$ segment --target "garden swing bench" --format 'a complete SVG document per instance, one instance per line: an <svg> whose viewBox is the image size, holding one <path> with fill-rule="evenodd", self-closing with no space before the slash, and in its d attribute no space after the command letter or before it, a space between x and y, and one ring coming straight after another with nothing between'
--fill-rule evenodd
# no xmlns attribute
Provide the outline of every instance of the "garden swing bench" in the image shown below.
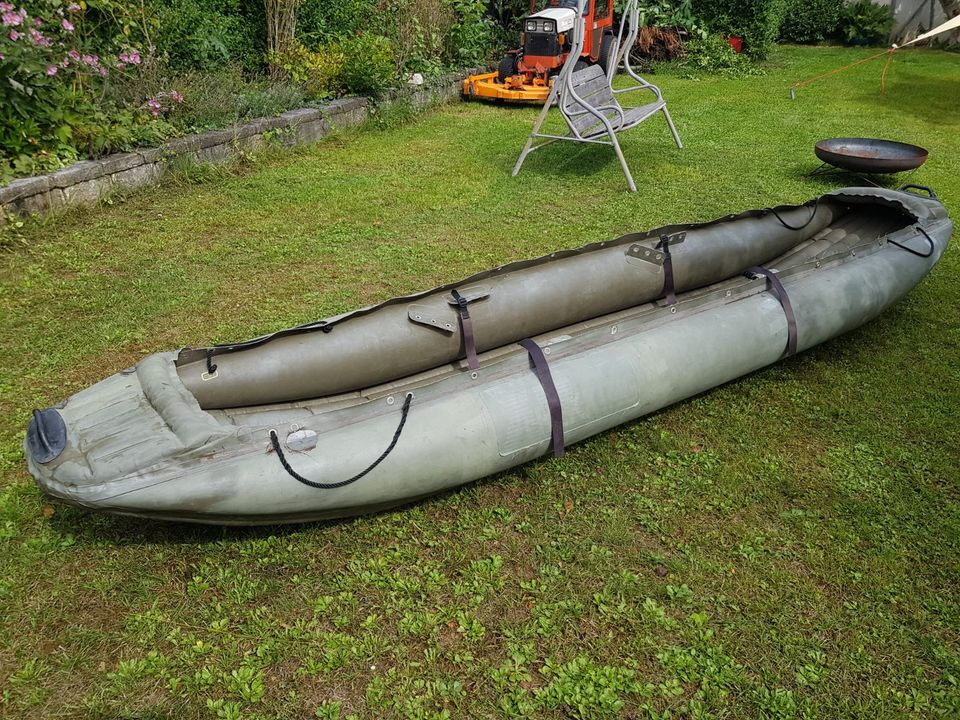
<svg viewBox="0 0 960 720"><path fill-rule="evenodd" d="M586 143L612 145L617 156L631 191L636 192L635 184L616 135L635 127L657 113L662 112L677 146L682 149L682 144L659 88L640 77L631 66L629 56L639 30L638 0L628 0L606 73L598 63L579 70L575 69L583 49L585 32L584 21L584 10L587 0L577 0L577 21L574 26L573 45L560 72L552 84L550 93L512 172L516 177L529 153L559 140ZM568 127L567 135L539 132L553 105L557 106ZM638 107L622 107L616 95L647 89L655 96L654 101ZM636 84L620 89L613 89L612 81L621 62L625 71Z"/></svg>

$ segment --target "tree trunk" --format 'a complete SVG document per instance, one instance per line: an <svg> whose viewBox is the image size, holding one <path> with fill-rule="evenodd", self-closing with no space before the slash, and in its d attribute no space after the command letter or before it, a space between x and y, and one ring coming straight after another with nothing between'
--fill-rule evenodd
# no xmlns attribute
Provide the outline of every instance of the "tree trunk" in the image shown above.
<svg viewBox="0 0 960 720"><path fill-rule="evenodd" d="M266 41L267 54L271 75L278 76L280 72L270 59L277 55L282 54L287 50L295 38L296 22L296 13L300 0L264 0L267 36Z"/></svg>

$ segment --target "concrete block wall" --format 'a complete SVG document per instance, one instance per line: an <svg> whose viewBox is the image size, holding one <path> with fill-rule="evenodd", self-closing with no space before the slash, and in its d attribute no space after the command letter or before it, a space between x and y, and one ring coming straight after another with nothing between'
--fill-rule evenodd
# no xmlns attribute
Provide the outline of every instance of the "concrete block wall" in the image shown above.
<svg viewBox="0 0 960 720"><path fill-rule="evenodd" d="M334 130L359 126L368 118L372 102L364 97L350 97L334 100L320 107L295 109L275 117L259 118L238 126L173 139L159 147L113 154L96 160L81 161L50 174L19 179L0 189L0 224L3 214L24 215L45 215L70 207L94 205L112 193L120 191L125 192L156 184L172 161L186 157L201 163L218 163L234 158L242 152L262 148L266 133L282 130L281 138L284 144L291 146L316 142ZM463 79L475 70L469 70L434 79L418 86L410 86L390 92L383 101L387 104L408 100L418 110L460 97Z"/></svg>

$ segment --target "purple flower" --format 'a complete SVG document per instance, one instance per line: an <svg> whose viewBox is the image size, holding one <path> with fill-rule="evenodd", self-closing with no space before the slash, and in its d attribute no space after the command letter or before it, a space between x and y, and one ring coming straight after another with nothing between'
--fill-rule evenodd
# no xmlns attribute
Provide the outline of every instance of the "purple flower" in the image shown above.
<svg viewBox="0 0 960 720"><path fill-rule="evenodd" d="M99 57L95 55L84 54L81 58L82 63L92 68L95 68L99 66Z"/></svg>
<svg viewBox="0 0 960 720"><path fill-rule="evenodd" d="M18 26L22 24L23 18L20 14L10 11L1 13L0 20L4 26Z"/></svg>
<svg viewBox="0 0 960 720"><path fill-rule="evenodd" d="M35 17L33 21L33 25L36 27L41 27L43 23L42 19L38 17Z"/></svg>
<svg viewBox="0 0 960 720"><path fill-rule="evenodd" d="M73 24L68 20L64 18L61 23L64 30L71 33L75 29Z"/></svg>
<svg viewBox="0 0 960 720"><path fill-rule="evenodd" d="M58 67L55 65L49 65L46 70L46 74L49 76L55 76L58 72Z"/></svg>
<svg viewBox="0 0 960 720"><path fill-rule="evenodd" d="M14 8L13 4L6 2L0 2L0 13L6 13L13 12Z"/></svg>

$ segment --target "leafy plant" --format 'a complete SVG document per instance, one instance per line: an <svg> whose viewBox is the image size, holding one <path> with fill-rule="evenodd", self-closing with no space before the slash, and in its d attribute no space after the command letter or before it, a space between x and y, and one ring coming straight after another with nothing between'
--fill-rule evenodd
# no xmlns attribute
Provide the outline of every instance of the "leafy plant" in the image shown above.
<svg viewBox="0 0 960 720"><path fill-rule="evenodd" d="M94 155L165 136L170 128L159 119L173 109L166 98L141 98L135 106L123 109L114 106L106 97L109 84L137 74L144 58L127 40L136 34L127 23L114 41L104 41L103 16L108 6L98 5L88 21L85 6L73 2L63 7L45 4L34 10L0 1L0 75L6 82L0 82L0 179L7 180L16 175L50 171L77 158L81 153Z"/></svg>
<svg viewBox="0 0 960 720"><path fill-rule="evenodd" d="M735 52L725 38L716 34L711 34L704 38L692 40L685 44L686 55L674 63L674 67L689 75L694 75L702 73L724 75L734 77L741 77L762 74L762 70L755 66L749 58Z"/></svg>
<svg viewBox="0 0 960 720"><path fill-rule="evenodd" d="M341 89L341 76L347 59L343 51L339 46L326 46L317 50L311 50L298 41L292 41L284 51L268 54L268 61L271 66L281 71L295 83L301 86L310 98L316 100L323 99L336 94Z"/></svg>
<svg viewBox="0 0 960 720"><path fill-rule="evenodd" d="M744 43L744 51L752 57L761 58L766 56L778 34L785 7L785 0L693 0L693 11L701 17L710 30L718 34L741 36Z"/></svg>
<svg viewBox="0 0 960 720"><path fill-rule="evenodd" d="M787 0L779 35L782 40L799 43L816 43L831 37L836 33L843 5L835 0Z"/></svg>
<svg viewBox="0 0 960 720"><path fill-rule="evenodd" d="M396 76L394 55L389 41L384 37L366 33L362 33L356 36L342 40L332 47L343 56L340 76L340 81L344 89L348 92L361 95L378 95L391 85Z"/></svg>
<svg viewBox="0 0 960 720"><path fill-rule="evenodd" d="M885 5L876 5L870 0L857 0L844 6L840 14L838 30L840 36L847 44L868 45L884 44L893 28L894 20L892 7Z"/></svg>

